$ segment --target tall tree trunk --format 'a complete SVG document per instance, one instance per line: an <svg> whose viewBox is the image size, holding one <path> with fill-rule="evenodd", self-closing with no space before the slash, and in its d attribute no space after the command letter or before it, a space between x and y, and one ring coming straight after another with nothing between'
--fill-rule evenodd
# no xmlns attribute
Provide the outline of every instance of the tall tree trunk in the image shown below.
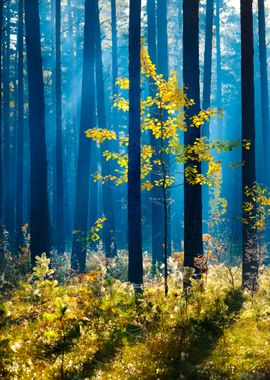
<svg viewBox="0 0 270 380"><path fill-rule="evenodd" d="M186 88L186 92L189 99L194 99L195 105L189 107L185 110L186 114L187 130L184 135L184 142L185 146L194 144L195 140L200 137L200 128L190 128L190 119L200 111L199 58L199 0L183 0L183 81ZM185 250L184 265L187 267L194 267L194 258L199 255L203 255L202 228L202 192L201 185L190 185L185 178L184 185L184 252ZM201 165L198 161L196 164L198 173L201 173ZM189 161L185 163L185 168L195 163Z"/></svg>
<svg viewBox="0 0 270 380"><path fill-rule="evenodd" d="M91 0L85 0L85 7L84 43L83 63L82 90L80 125L79 148L78 155L77 178L74 224L74 230L80 233L73 236L72 254L71 261L73 269L84 272L86 263L86 242L89 200L90 172L91 150L91 141L85 137L85 130L94 127L95 120L94 97L95 92L94 85L94 72L95 50L95 10L96 12L95 2Z"/></svg>
<svg viewBox="0 0 270 380"><path fill-rule="evenodd" d="M168 43L167 20L167 0L157 0L157 65L159 73L163 74L164 78L167 79L169 74L168 63Z"/></svg>
<svg viewBox="0 0 270 380"><path fill-rule="evenodd" d="M216 62L217 82L217 89L216 102L218 107L221 107L222 101L222 88L221 67L221 48L220 27L220 11L221 1L223 0L216 0Z"/></svg>
<svg viewBox="0 0 270 380"><path fill-rule="evenodd" d="M103 70L102 55L101 36L99 12L99 1L95 0L96 6L96 69L96 82L97 104L97 108L98 126L102 129L106 129L107 125L105 103L104 81ZM104 183L102 194L103 196L103 211L104 215L107 219L104 227L104 231L103 235L105 243L105 249L106 257L109 258L116 255L116 251L114 210L111 204L113 193L112 189L108 183ZM110 174L110 165L103 155L103 151L110 150L111 146L107 141L102 144L101 155L102 153L101 160L102 175L106 176Z"/></svg>
<svg viewBox="0 0 270 380"><path fill-rule="evenodd" d="M112 30L111 33L112 41L112 96L118 95L118 86L116 85L116 81L118 77L118 73L119 69L118 64L118 44L117 21L117 9L116 0L111 0L111 26ZM120 244L125 245L126 238L123 234L126 228L126 219L124 210L122 206L122 201L125 192L123 188L118 188L114 189L115 207L114 209L117 211L115 221L115 225L117 245L119 247ZM119 152L119 111L117 107L112 107L112 122L113 128L116 133L117 137L117 141L112 142L112 147L115 152ZM112 170L115 169L114 163L112 163Z"/></svg>
<svg viewBox="0 0 270 380"><path fill-rule="evenodd" d="M42 70L42 62L40 32L40 24L38 4L38 0L25 0L24 4L25 10L26 41L28 76L29 108L30 153L31 167L30 192L31 192L30 209L31 254L33 265L35 262L35 257L45 252L48 256L50 252L49 229L49 215L48 204L47 181L47 163L45 133L45 115L44 88Z"/></svg>
<svg viewBox="0 0 270 380"><path fill-rule="evenodd" d="M63 146L62 131L62 86L61 63L61 0L55 0L55 82L56 104L56 200L56 246L58 253L63 254L65 249L64 222L64 201L63 156Z"/></svg>
<svg viewBox="0 0 270 380"><path fill-rule="evenodd" d="M157 63L157 30L156 9L156 0L148 0L147 3L147 27L148 47L148 52L151 59L152 63L156 65Z"/></svg>
<svg viewBox="0 0 270 380"><path fill-rule="evenodd" d="M118 95L118 85L117 87L116 82L118 75L118 51L117 30L117 19L116 4L116 0L111 0L111 17L112 39L112 83L113 95ZM113 107L113 125L114 131L117 132L117 136L118 134L118 112L117 107Z"/></svg>
<svg viewBox="0 0 270 380"><path fill-rule="evenodd" d="M3 135L4 139L3 152L3 161L4 177L3 175L4 185L3 216L5 227L8 231L11 237L10 241L11 243L13 232L13 223L12 200L11 171L10 169L11 165L11 154L10 150L11 143L10 108L10 37L10 29L11 5L10 0L7 0L5 8L5 23L4 28L5 32L4 37L3 68Z"/></svg>
<svg viewBox="0 0 270 380"><path fill-rule="evenodd" d="M2 105L2 91L0 91L0 226L2 226L3 220L3 178L2 159ZM3 55L3 45L2 47L3 39L3 0L0 0L0 57L4 56ZM0 88L2 88L2 58L0 61Z"/></svg>
<svg viewBox="0 0 270 380"><path fill-rule="evenodd" d="M264 0L258 0L258 12L259 34L259 47L260 69L260 76L261 98L262 127L263 131L264 151L264 164L265 182L269 185L269 178L270 174L269 165L269 130L270 126L269 111L269 102L268 79L267 59L266 38L265 12L265 5Z"/></svg>
<svg viewBox="0 0 270 380"><path fill-rule="evenodd" d="M241 78L242 100L242 139L250 141L251 145L250 150L242 149L242 159L244 164L242 168L242 187L243 205L247 201L245 193L246 187L251 188L256 179L255 164L255 108L254 79L254 50L253 23L252 0L241 0ZM250 218L247 224L243 223L243 272L242 276L243 282L243 286L252 289L256 286L258 270L258 263L256 233L254 223L254 219ZM244 212L242 217L247 218Z"/></svg>
<svg viewBox="0 0 270 380"><path fill-rule="evenodd" d="M211 95L212 73L212 52L213 30L214 0L207 0L206 7L206 16L205 39L204 64L203 90L203 110L210 108L211 102ZM204 186L202 190L203 200L203 219L205 223L205 228L207 231L209 212L209 186ZM203 129L205 137L209 140L210 136L210 123L206 121ZM202 165L203 174L206 174L208 169L207 165L206 163Z"/></svg>
<svg viewBox="0 0 270 380"><path fill-rule="evenodd" d="M169 75L168 54L168 43L167 12L168 4L167 0L157 0L157 68L159 73L167 80ZM170 207L168 201L167 220L167 224L164 223L165 218L163 204L163 191L164 190L160 189L160 195L161 208L159 212L161 213L162 223L159 227L161 231L160 233L162 238L162 246L166 245L168 255L172 254L171 253L171 231L170 220L171 212ZM168 156L166 160L167 171L167 175L169 175L170 162L170 158ZM166 198L169 199L170 197L170 191L168 188L166 191ZM168 243L164 244L164 238L165 234L167 237L167 242ZM168 116L164 113L164 119ZM163 225L163 227L160 226Z"/></svg>
<svg viewBox="0 0 270 380"><path fill-rule="evenodd" d="M162 263L163 259L164 228L164 220L162 198L162 188L154 186L151 192L152 220L152 261L153 265ZM157 65L157 30L156 7L156 0L148 0L147 4L148 32L148 52L153 64ZM160 148L160 143L151 133L150 137L150 141L152 146L158 155L158 151ZM158 173L159 171L159 167L153 163L153 174L151 175L151 179L152 183L159 179ZM152 113L153 117L156 117L156 113L157 109L153 108ZM150 86L151 88L155 85L151 82Z"/></svg>
<svg viewBox="0 0 270 380"><path fill-rule="evenodd" d="M205 40L204 63L203 91L203 109L205 110L209 108L211 104L211 92L212 70L212 51L213 29L213 21L214 5L213 0L207 0L206 11L206 17ZM204 127L204 134L209 140L210 135L209 126L208 122Z"/></svg>
<svg viewBox="0 0 270 380"><path fill-rule="evenodd" d="M69 29L68 31L69 55L69 69L70 77L69 92L70 96L69 98L71 115L70 128L70 135L68 140L69 148L62 152L66 151L65 159L64 172L65 206L64 205L65 213L65 239L70 242L70 234L72 230L74 221L74 200L76 177L75 163L77 163L78 153L78 139L79 135L78 114L78 87L76 74L77 62L76 58L74 54L76 50L74 44L75 39L74 32L74 19L73 21L74 8L71 0L68 0L67 4L68 14L68 25Z"/></svg>
<svg viewBox="0 0 270 380"><path fill-rule="evenodd" d="M141 146L140 103L140 50L141 28L141 0L130 0L129 5L129 78L130 83L129 96L129 102L130 106L129 115L129 140L128 155L129 159L128 166L128 239L129 259L128 280L138 286L142 285L143 279L142 241L141 218L141 180L140 176L141 172L140 162L141 156Z"/></svg>
<svg viewBox="0 0 270 380"><path fill-rule="evenodd" d="M2 158L2 105L2 91L0 91L0 238L2 242L3 224L3 179ZM2 34L3 28L3 0L0 0L0 56L1 58L3 54L3 48L2 44L3 40L3 32ZM3 244L0 243L0 269L5 267L4 266L4 257ZM0 57L0 87L1 89L2 87L2 61Z"/></svg>
<svg viewBox="0 0 270 380"><path fill-rule="evenodd" d="M22 227L24 222L23 219L23 180L24 172L23 174L24 164L24 156L23 152L24 146L24 83L24 76L23 71L24 67L23 50L23 0L19 0L18 30L18 119L17 142L17 173L16 196L16 246L18 250L23 241Z"/></svg>

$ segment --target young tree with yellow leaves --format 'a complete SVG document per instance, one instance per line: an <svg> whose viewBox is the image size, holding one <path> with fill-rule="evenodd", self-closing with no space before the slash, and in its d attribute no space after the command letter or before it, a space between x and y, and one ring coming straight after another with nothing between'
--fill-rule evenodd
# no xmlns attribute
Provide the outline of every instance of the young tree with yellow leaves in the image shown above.
<svg viewBox="0 0 270 380"><path fill-rule="evenodd" d="M218 153L242 147L238 141L209 141L205 138L197 138L193 144L184 146L180 144L179 132L183 131L187 134L188 128L194 129L198 128L216 114L216 110L209 110L201 111L189 120L190 123L188 127L184 107L191 107L194 103L193 99L188 99L184 91L179 87L176 72L171 72L169 77L166 81L161 74L157 74L155 66L152 62L146 49L142 45L141 52L141 81L149 86L151 94L141 100L141 131L156 140L155 148L150 144L141 144L141 190L151 191L154 187L162 190L162 201L164 214L163 225L164 230L163 255L165 282L165 292L168 293L167 278L168 272L167 268L168 248L167 243L168 209L169 200L168 192L171 187L183 185L176 183L174 173L170 170L174 163L187 163L183 175L190 186L197 186L218 184L220 180L221 161L214 158L214 150ZM129 145L129 136L120 137L121 151L118 153L107 150L103 151L103 156L108 160L114 160L118 165L113 172L105 176L97 172L94 178L103 182L112 181L118 186L128 181L128 155L125 150ZM115 98L114 106L125 112L129 112L130 104L125 95L129 88L129 80L125 78L116 80L120 89L119 94ZM116 133L112 130L93 128L85 132L86 136L102 145L106 140L116 140ZM197 169L197 164L203 161L208 165L208 169L204 176ZM154 173L156 179L152 181Z"/></svg>

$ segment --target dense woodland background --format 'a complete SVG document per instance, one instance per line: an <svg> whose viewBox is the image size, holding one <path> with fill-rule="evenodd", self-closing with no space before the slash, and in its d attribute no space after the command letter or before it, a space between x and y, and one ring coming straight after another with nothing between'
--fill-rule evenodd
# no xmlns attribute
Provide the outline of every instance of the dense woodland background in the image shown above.
<svg viewBox="0 0 270 380"><path fill-rule="evenodd" d="M141 331L147 331L146 345L154 349L141 360L145 367L124 372L122 357L110 370L115 376L99 378L161 378L239 378L253 372L249 362L241 367L227 359L228 367L216 357L202 369L203 358L192 352L197 343L207 346L206 352L221 343L217 339L234 323L243 305L249 305L253 317L261 304L268 305L269 224L270 207L269 134L269 67L270 5L269 1L235 0L84 0L0 0L1 87L0 128L0 203L1 245L0 249L1 289L0 327L7 328L9 335L1 334L0 373L4 378L86 378L98 375L94 360L112 359L119 343L128 345L127 362L133 363L143 350L128 347L142 337ZM159 348L153 348L154 330L162 342L165 335L177 366L160 361L153 370L147 361ZM87 354L83 368L72 344L79 337L87 337L78 349L82 354L89 343L90 329L99 340L99 350ZM255 378L268 378L270 369L255 351ZM22 355L23 335L33 333L28 352L31 363ZM180 319L186 334L178 332L177 296L185 301ZM85 315L75 314L80 302L75 290L79 283ZM16 318L26 318L25 332L12 327ZM114 323L110 336L105 338L106 323ZM129 332L128 320L132 321L140 333ZM86 301L87 296L98 304L94 311ZM163 317L171 315L172 321L162 326ZM259 320L268 319L268 306ZM88 317L94 321L99 321L89 327ZM31 315L32 307L36 307L36 315ZM232 346L232 358L238 347ZM83 288L88 280L91 289ZM71 356L67 365L66 350ZM212 285L219 280L220 289ZM46 307L52 314L45 315Z"/></svg>

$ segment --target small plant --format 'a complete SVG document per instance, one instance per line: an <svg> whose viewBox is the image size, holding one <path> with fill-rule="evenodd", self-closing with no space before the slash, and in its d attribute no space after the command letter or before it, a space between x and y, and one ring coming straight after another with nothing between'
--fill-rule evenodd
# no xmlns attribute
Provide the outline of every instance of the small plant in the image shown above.
<svg viewBox="0 0 270 380"><path fill-rule="evenodd" d="M97 244L100 240L101 238L99 234L102 229L104 224L107 219L108 218L103 217L96 220L94 226L90 227L90 231L86 236L86 237L82 235L81 231L77 230L74 230L72 234L77 235L77 241L80 243L83 250L87 250L87 248L92 246L94 244L92 243Z"/></svg>
<svg viewBox="0 0 270 380"><path fill-rule="evenodd" d="M67 313L68 306L61 298L57 297L55 305L55 313L47 313L49 312L44 313L44 320L50 322L50 327L45 331L44 335L49 341L53 339L53 340L58 339L60 334L61 343L60 347L61 355L61 361L60 372L61 380L65 379L65 371L64 367L65 361L66 341L67 337L66 334L65 317Z"/></svg>
<svg viewBox="0 0 270 380"><path fill-rule="evenodd" d="M33 273L30 277L30 281L32 282L33 292L34 296L38 298L36 299L42 300L42 298L50 296L51 292L53 292L55 287L59 284L57 281L53 279L53 277L55 270L50 267L50 258L48 258L44 252L40 257L36 255L36 265L33 269Z"/></svg>

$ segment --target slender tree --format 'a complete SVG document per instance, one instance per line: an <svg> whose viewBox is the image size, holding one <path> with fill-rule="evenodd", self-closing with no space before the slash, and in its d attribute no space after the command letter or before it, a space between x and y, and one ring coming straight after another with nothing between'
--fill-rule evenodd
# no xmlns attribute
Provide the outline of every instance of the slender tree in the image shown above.
<svg viewBox="0 0 270 380"><path fill-rule="evenodd" d="M69 87L70 99L71 123L70 127L69 150L63 148L63 152L66 152L64 171L64 179L69 182L65 184L65 215L69 215L65 217L65 238L70 240L70 233L73 227L74 201L74 193L76 181L76 170L69 170L77 164L78 150L79 126L79 109L78 105L79 101L78 90L77 75L79 63L75 54L77 54L75 46L74 19L73 21L74 9L72 1L68 0L67 4L68 12L68 31L69 55L69 68L70 78Z"/></svg>
<svg viewBox="0 0 270 380"><path fill-rule="evenodd" d="M64 224L64 195L63 162L63 153L62 124L62 96L61 53L61 0L55 0L55 87L56 97L55 95L56 103L56 199L56 237L57 250L61 255L64 251L65 247Z"/></svg>
<svg viewBox="0 0 270 380"><path fill-rule="evenodd" d="M96 10L96 25L95 29L96 33L96 81L97 107L98 124L101 129L106 128L107 124L106 116L105 101L104 82L101 39L101 32L99 14L99 1L95 0ZM113 193L112 189L109 184L105 183L103 187L103 213L107 219L104 228L104 235L106 257L112 257L116 255L116 251L114 209L111 204ZM109 175L111 171L109 163L103 155L103 151L110 150L110 144L105 141L101 148L101 161L102 175L105 176Z"/></svg>
<svg viewBox="0 0 270 380"><path fill-rule="evenodd" d="M141 172L140 163L141 151L140 147L141 139L140 110L140 50L141 28L141 0L130 0L129 5L129 79L130 83L129 96L129 102L130 106L129 115L129 123L128 172L128 239L129 259L128 280L138 286L142 285L143 279L142 244L141 217L141 180L140 176Z"/></svg>
<svg viewBox="0 0 270 380"><path fill-rule="evenodd" d="M216 63L217 83L217 88L216 103L218 107L222 107L221 101L222 103L222 85L221 64L221 48L220 27L220 11L221 1L223 0L216 0L216 15L215 19L216 33Z"/></svg>
<svg viewBox="0 0 270 380"><path fill-rule="evenodd" d="M206 17L205 38L204 61L204 66L203 89L203 109L205 110L209 108L211 104L211 94L212 72L212 51L213 29L213 24L214 4L214 0L207 0L206 7ZM209 122L204 127L204 131L205 136L209 139L210 135L209 128Z"/></svg>
<svg viewBox="0 0 270 380"><path fill-rule="evenodd" d="M165 79L168 79L169 70L168 57L168 27L167 22L168 4L167 0L157 0L156 8L157 22L157 68L159 73L162 74ZM164 220L165 214L167 214L167 221L164 225L164 227L159 227L161 231L160 236L163 242L162 244L164 247L164 237L166 234L166 242L167 254L170 255L171 251L171 233L170 220L171 210L169 202L167 202L167 209L165 213L163 203L163 192L161 189L160 193L161 207L159 210L161 220ZM166 161L167 175L169 175L170 161L169 156ZM166 191L166 198L169 199L170 197L170 191L168 188ZM163 120L165 120L167 116L165 112L162 116Z"/></svg>
<svg viewBox="0 0 270 380"><path fill-rule="evenodd" d="M112 33L111 31L112 41L112 86L113 92L112 90L113 95L117 95L118 93L118 85L117 87L116 82L118 75L118 49L117 28L117 19L116 4L116 0L111 0L111 25ZM118 132L118 112L117 107L113 107L113 127L114 131Z"/></svg>
<svg viewBox="0 0 270 380"><path fill-rule="evenodd" d="M167 0L157 0L157 61L158 71L163 75L165 79L167 79L169 70L168 67L168 42L167 19Z"/></svg>
<svg viewBox="0 0 270 380"><path fill-rule="evenodd" d="M253 14L252 10L253 0L241 0L241 78L242 100L242 139L250 141L251 146L249 150L243 148L242 153L243 166L242 169L242 189L243 205L246 201L246 188L251 188L256 179L255 164L255 108L254 73L254 48L253 25ZM254 223L254 219L250 218L247 224L243 223L243 287L253 288L256 286L258 269L257 244ZM245 217L245 211L243 216Z"/></svg>
<svg viewBox="0 0 270 380"><path fill-rule="evenodd" d="M185 146L193 144L197 138L200 138L200 128L190 128L190 118L199 113L200 109L199 60L199 0L183 0L183 81L186 88L186 92L189 99L194 99L195 105L186 109L186 119L188 131L185 133L184 142ZM184 185L184 248L185 254L184 261L184 265L188 267L194 267L194 258L198 255L203 255L202 230L202 194L201 185L190 185L185 178ZM201 165L199 161L196 164L198 173L201 173ZM185 168L191 165L195 165L194 162L185 162Z"/></svg>
<svg viewBox="0 0 270 380"><path fill-rule="evenodd" d="M261 98L261 106L262 122L263 134L264 148L265 178L266 181L269 185L269 174L270 174L268 162L269 162L269 130L270 126L269 109L269 101L268 78L267 60L266 37L265 12L265 4L264 0L258 0L258 13L259 35L259 48L260 70L260 76Z"/></svg>
<svg viewBox="0 0 270 380"><path fill-rule="evenodd" d="M27 66L28 70L29 115L30 149L31 170L30 189L31 194L30 207L30 220L31 246L32 264L35 264L35 257L43 252L49 255L50 251L49 226L48 193L47 195L47 163L45 133L45 113L44 88L42 70L42 62L40 32L40 22L39 15L38 0L24 0L26 36Z"/></svg>
<svg viewBox="0 0 270 380"><path fill-rule="evenodd" d="M23 34L23 0L19 0L18 28L18 119L17 142L17 173L16 196L16 245L18 249L22 243L23 239L22 229L23 223L23 180L24 158L23 150L24 150L24 85L24 76L23 71L24 67L23 50L24 47L23 44L24 39Z"/></svg>
<svg viewBox="0 0 270 380"><path fill-rule="evenodd" d="M151 192L152 222L152 261L154 265L163 261L163 254L164 232L164 220L162 200L162 188L154 186ZM148 21L147 25L148 37L148 52L153 64L157 65L157 28L156 5L156 0L148 0L147 5L147 17ZM158 172L159 170L153 162L152 184L159 179ZM158 151L160 143L151 133L150 140L151 138L151 145L153 146L154 150ZM152 111L153 116L157 111L154 107ZM155 83L150 83L150 90L151 90Z"/></svg>
<svg viewBox="0 0 270 380"><path fill-rule="evenodd" d="M77 180L75 206L74 227L75 232L79 231L73 235L72 254L71 261L73 269L84 272L86 263L86 239L88 223L89 191L90 176L91 146L90 140L86 138L85 131L90 128L94 127L95 120L94 97L95 92L94 83L95 42L95 15L96 9L95 2L91 0L85 0L85 7L84 41L83 64L82 87L80 126L79 146L78 157Z"/></svg>
<svg viewBox="0 0 270 380"><path fill-rule="evenodd" d="M119 58L118 39L117 16L117 11L116 0L111 0L111 26L112 48L112 96L118 95L118 87L116 83L117 77L118 79L119 66L118 62ZM125 241L122 231L126 230L126 220L125 213L122 206L122 201L124 197L124 193L123 189L118 188L113 190L113 194L115 201L115 210L117 210L115 221L116 238L118 246ZM112 124L118 140L112 142L112 145L115 152L119 152L119 122L120 124L119 113L117 107L112 107ZM114 163L111 164L114 170Z"/></svg>
<svg viewBox="0 0 270 380"><path fill-rule="evenodd" d="M214 0L207 0L206 7L205 39L204 60L204 65L203 88L203 109L206 110L210 108L211 102L211 95L212 73L212 50L213 32ZM209 189L207 185L202 189L203 199L203 217L205 224L207 230L208 222L209 196ZM209 122L206 122L203 129L205 137L209 140L210 137ZM205 175L207 171L207 165L202 165L202 169Z"/></svg>

